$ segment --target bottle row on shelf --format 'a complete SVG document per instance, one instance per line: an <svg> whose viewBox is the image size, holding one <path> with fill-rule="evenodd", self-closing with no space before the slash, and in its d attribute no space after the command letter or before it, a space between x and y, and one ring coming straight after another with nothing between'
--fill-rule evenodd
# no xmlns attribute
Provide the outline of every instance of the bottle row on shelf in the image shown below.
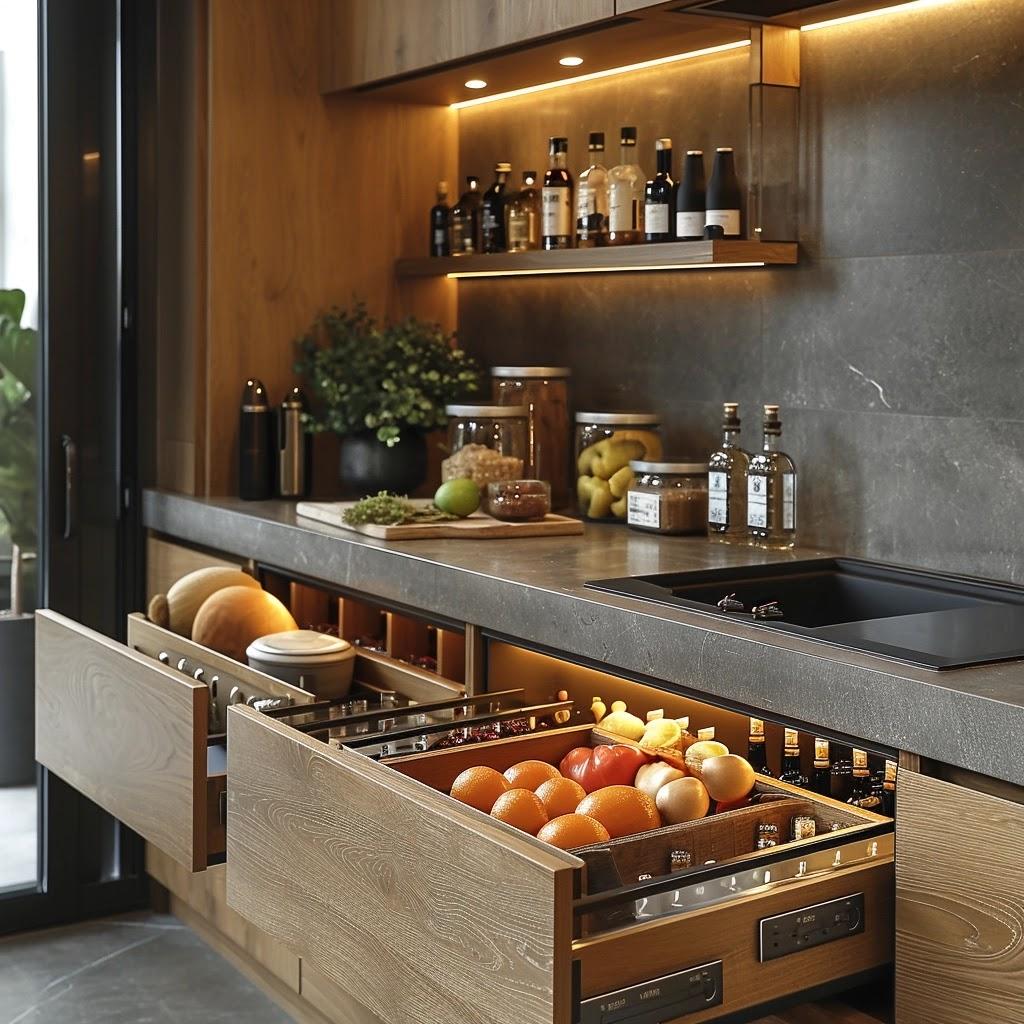
<svg viewBox="0 0 1024 1024"><path fill-rule="evenodd" d="M636 161L637 128L627 125L620 130L620 163L609 169L604 165L605 133L589 133L589 165L574 179L568 168L568 139L554 136L549 141L549 166L539 186L536 170L523 171L521 191L510 187L511 166L507 161L495 164L495 181L481 194L479 175L467 176L467 189L450 208L447 182L439 182L436 205L430 210L430 255L437 257L649 243L742 237L742 197L732 147L717 148L710 179L706 181L704 153L700 150L687 150L680 183L673 178L672 139L662 138L655 143L656 173L650 179Z"/></svg>

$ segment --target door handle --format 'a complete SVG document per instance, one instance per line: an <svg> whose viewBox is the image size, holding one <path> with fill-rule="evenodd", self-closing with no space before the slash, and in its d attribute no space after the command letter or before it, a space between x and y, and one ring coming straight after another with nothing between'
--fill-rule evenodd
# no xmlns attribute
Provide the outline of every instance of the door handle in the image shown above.
<svg viewBox="0 0 1024 1024"><path fill-rule="evenodd" d="M65 433L61 438L64 460L64 517L63 540L70 540L74 532L74 508L76 495L75 488L75 480L77 465L77 448L75 442Z"/></svg>

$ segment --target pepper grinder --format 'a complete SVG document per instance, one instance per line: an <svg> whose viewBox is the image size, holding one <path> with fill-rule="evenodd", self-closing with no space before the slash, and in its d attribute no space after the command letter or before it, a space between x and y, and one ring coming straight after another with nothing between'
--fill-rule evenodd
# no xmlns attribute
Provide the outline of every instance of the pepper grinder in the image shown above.
<svg viewBox="0 0 1024 1024"><path fill-rule="evenodd" d="M283 498L305 497L309 494L312 466L312 446L302 418L308 410L308 405L301 387L294 386L279 407L277 426L277 469L278 495Z"/></svg>
<svg viewBox="0 0 1024 1024"><path fill-rule="evenodd" d="M266 390L262 382L255 378L247 380L243 393L240 415L239 446L239 497L244 500L263 500L271 498L273 493L272 422L272 413L266 397Z"/></svg>

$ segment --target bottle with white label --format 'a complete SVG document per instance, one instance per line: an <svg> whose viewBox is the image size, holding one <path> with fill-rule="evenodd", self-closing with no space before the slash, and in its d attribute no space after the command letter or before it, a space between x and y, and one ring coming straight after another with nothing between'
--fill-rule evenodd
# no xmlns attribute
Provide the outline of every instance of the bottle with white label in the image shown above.
<svg viewBox="0 0 1024 1024"><path fill-rule="evenodd" d="M608 227L608 173L604 163L605 136L603 132L593 132L589 134L588 150L590 161L588 167L580 173L577 184L576 211L576 241L579 248L595 247L606 243Z"/></svg>
<svg viewBox="0 0 1024 1024"><path fill-rule="evenodd" d="M573 179L567 168L568 139L562 137L552 137L549 141L549 168L545 173L541 195L541 245L544 250L565 249L573 247Z"/></svg>
<svg viewBox="0 0 1024 1024"><path fill-rule="evenodd" d="M621 154L620 163L611 169L608 174L609 194L609 223L608 244L613 245L635 244L644 240L644 195L647 176L635 162L637 131L635 126L623 126L620 133Z"/></svg>
<svg viewBox="0 0 1024 1024"><path fill-rule="evenodd" d="M730 402L723 405L723 440L720 448L711 454L708 464L708 536L710 540L744 545L749 543L747 520L747 470L752 455L739 446L741 421L738 414L739 404Z"/></svg>
<svg viewBox="0 0 1024 1024"><path fill-rule="evenodd" d="M706 213L706 188L703 150L691 150L686 152L682 180L677 190L675 231L677 240L701 240L704 236Z"/></svg>
<svg viewBox="0 0 1024 1024"><path fill-rule="evenodd" d="M733 148L720 146L716 151L712 174L707 188L704 238L740 238L742 198L740 187L736 173Z"/></svg>
<svg viewBox="0 0 1024 1024"><path fill-rule="evenodd" d="M796 492L797 472L793 460L779 448L781 424L778 405L764 405L764 434L763 451L752 457L747 470L747 524L750 543L755 546L775 550L793 548L796 535Z"/></svg>
<svg viewBox="0 0 1024 1024"><path fill-rule="evenodd" d="M676 185L671 176L672 158L672 141L669 137L656 140L656 151L657 171L655 177L646 183L644 216L645 242L655 243L675 240L673 217L675 209L675 197Z"/></svg>

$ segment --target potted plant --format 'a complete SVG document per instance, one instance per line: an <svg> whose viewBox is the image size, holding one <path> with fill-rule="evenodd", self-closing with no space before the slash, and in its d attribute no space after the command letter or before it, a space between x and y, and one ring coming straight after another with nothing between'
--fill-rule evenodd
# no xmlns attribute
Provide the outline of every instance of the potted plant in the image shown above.
<svg viewBox="0 0 1024 1024"><path fill-rule="evenodd" d="M10 543L10 608L0 612L0 686L7 721L23 725L9 731L9 737L0 747L0 786L30 784L34 776L33 730L22 726L31 721L34 692L34 619L29 611L34 605L34 573L26 572L26 565L34 562L37 540L37 432L34 394L37 364L37 332L20 324L26 296L19 290L0 290L0 538Z"/></svg>
<svg viewBox="0 0 1024 1024"><path fill-rule="evenodd" d="M471 397L479 388L479 371L474 361L438 325L428 324L411 317L397 323L378 323L360 302L351 311L334 308L318 317L307 334L298 340L295 370L305 379L313 404L307 422L314 432L333 432L342 438L340 467L344 487L360 496L384 490L407 495L425 481L427 470L426 433L446 425L445 405Z"/></svg>

